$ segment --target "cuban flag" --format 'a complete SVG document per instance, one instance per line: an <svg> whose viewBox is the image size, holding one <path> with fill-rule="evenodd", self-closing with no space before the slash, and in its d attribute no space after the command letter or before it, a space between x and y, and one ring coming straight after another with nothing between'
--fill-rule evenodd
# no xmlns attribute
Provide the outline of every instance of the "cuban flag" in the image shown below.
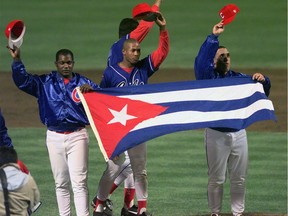
<svg viewBox="0 0 288 216"><path fill-rule="evenodd" d="M78 88L78 94L84 107L93 131L105 160L111 159L132 147L149 140L163 135L179 131L190 130L211 127L224 127L238 129L244 129L255 122L265 120L272 120L276 121L273 104L265 95L262 84L254 81L249 78L226 78L224 79L202 80L154 84L150 84L139 86L133 86L118 88L108 88L82 94Z"/></svg>

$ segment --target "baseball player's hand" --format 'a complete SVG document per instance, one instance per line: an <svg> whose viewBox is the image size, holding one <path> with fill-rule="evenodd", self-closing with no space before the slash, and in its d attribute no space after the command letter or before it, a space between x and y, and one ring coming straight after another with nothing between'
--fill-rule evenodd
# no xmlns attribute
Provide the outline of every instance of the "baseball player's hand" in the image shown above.
<svg viewBox="0 0 288 216"><path fill-rule="evenodd" d="M214 26L212 30L212 33L216 36L218 36L224 32L224 26L222 22L220 22L215 25Z"/></svg>
<svg viewBox="0 0 288 216"><path fill-rule="evenodd" d="M157 12L157 17L156 21L155 21L158 26L159 26L160 30L166 30L166 21L163 15L159 12Z"/></svg>
<svg viewBox="0 0 288 216"><path fill-rule="evenodd" d="M9 49L11 55L14 60L20 60L20 50L17 46L13 45L13 49L12 49L8 46L7 45L7 49Z"/></svg>
<svg viewBox="0 0 288 216"><path fill-rule="evenodd" d="M82 84L84 85L80 86L80 90L83 94L84 93L90 92L94 90L89 84Z"/></svg>
<svg viewBox="0 0 288 216"><path fill-rule="evenodd" d="M254 75L253 73L252 79L262 83L266 82L265 81L265 79L264 75L263 75L260 73L255 73Z"/></svg>

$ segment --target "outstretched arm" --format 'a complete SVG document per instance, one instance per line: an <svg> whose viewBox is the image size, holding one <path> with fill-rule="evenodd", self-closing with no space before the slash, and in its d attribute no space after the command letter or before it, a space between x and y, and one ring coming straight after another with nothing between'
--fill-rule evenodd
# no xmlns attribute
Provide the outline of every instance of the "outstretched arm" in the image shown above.
<svg viewBox="0 0 288 216"><path fill-rule="evenodd" d="M139 23L138 27L130 33L130 38L134 38L135 39L140 43L144 40L147 35L152 28L154 24L154 22L146 21L142 19ZM151 10L153 12L159 12L160 10L160 5L162 0L155 0L155 3L152 5Z"/></svg>
<svg viewBox="0 0 288 216"><path fill-rule="evenodd" d="M13 80L17 87L23 91L36 97L37 97L38 93L38 85L40 81L38 75L34 75L27 73L27 72L23 63L22 62L20 55L20 49L14 45L13 49L6 47L8 48L13 59L12 68L12 76Z"/></svg>
<svg viewBox="0 0 288 216"><path fill-rule="evenodd" d="M206 79L211 79L214 75L214 68L213 64L214 62L214 58L219 46L218 36L224 32L224 27L221 21L220 23L215 24L212 29L212 34L210 34L201 46L199 51L197 57L195 58L194 67L195 76L197 80Z"/></svg>
<svg viewBox="0 0 288 216"><path fill-rule="evenodd" d="M140 44L145 38L151 29L152 29L154 22L150 22L142 20L141 20L139 24L135 30L133 30L130 34L130 38L136 39Z"/></svg>
<svg viewBox="0 0 288 216"><path fill-rule="evenodd" d="M169 36L168 32L166 28L166 21L164 17L163 17L161 13L159 13L156 21L155 21L156 23L159 27L160 32L159 43L157 50L156 50L151 54L151 58L154 68L158 68L166 58L169 52L170 47Z"/></svg>
<svg viewBox="0 0 288 216"><path fill-rule="evenodd" d="M216 36L218 36L224 32L224 26L222 22L222 21L213 26L212 33Z"/></svg>
<svg viewBox="0 0 288 216"><path fill-rule="evenodd" d="M7 49L9 49L11 55L14 61L21 61L20 53L20 49L14 45L13 44L13 49L12 49L8 46L7 45Z"/></svg>

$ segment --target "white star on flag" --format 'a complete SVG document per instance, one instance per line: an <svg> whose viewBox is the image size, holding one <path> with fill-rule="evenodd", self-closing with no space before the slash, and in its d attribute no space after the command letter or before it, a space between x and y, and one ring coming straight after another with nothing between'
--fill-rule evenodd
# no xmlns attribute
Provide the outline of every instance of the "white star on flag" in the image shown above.
<svg viewBox="0 0 288 216"><path fill-rule="evenodd" d="M127 119L128 120L132 119L137 118L137 117L127 114L127 104L121 109L123 110L119 111L113 110L108 108L111 113L111 114L115 117L106 124L118 123L116 122L118 122L122 124L124 126L126 126Z"/></svg>

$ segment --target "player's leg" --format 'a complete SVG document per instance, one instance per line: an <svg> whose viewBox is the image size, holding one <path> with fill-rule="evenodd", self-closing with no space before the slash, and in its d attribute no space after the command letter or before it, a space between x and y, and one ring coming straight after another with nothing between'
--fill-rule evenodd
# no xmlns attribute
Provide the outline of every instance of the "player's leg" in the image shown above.
<svg viewBox="0 0 288 216"><path fill-rule="evenodd" d="M112 194L118 187L118 186L122 184L131 173L132 175L132 170L130 162L130 157L129 159L128 152L126 151L124 152L125 156L125 160L121 166L120 169L120 171L114 182L110 191L109 197L109 199ZM134 186L134 183L133 184Z"/></svg>
<svg viewBox="0 0 288 216"><path fill-rule="evenodd" d="M111 197L113 193L122 183L127 181L127 177L132 173L132 171L130 163L130 159L129 159L127 151L125 151L125 160L123 164L121 165L119 174L118 175L113 183L111 188L110 191L108 198L106 201L106 207L108 207L111 211L113 207L113 204L111 198ZM95 202L97 198L98 197L94 197L92 204L93 207L95 207L94 201ZM133 182L133 186L134 184L134 180L132 180ZM125 202L124 205L125 207ZM124 196L125 198L125 195Z"/></svg>
<svg viewBox="0 0 288 216"><path fill-rule="evenodd" d="M135 185L133 173L130 173L127 177L124 182L124 208L128 208L127 209L131 208L134 204L135 187ZM132 169L131 170L132 172Z"/></svg>
<svg viewBox="0 0 288 216"><path fill-rule="evenodd" d="M124 183L124 204L122 209L121 210L121 216L132 215L137 215L138 210L138 206L137 206L134 204L135 188L134 176L132 172L125 180Z"/></svg>
<svg viewBox="0 0 288 216"><path fill-rule="evenodd" d="M124 209L128 209L132 207L134 205L134 201L135 187L133 174L132 170L129 156L127 151L125 151L125 160L121 167L121 170L117 178L115 179L114 184L120 185L124 180L124 203L123 207Z"/></svg>
<svg viewBox="0 0 288 216"><path fill-rule="evenodd" d="M244 212L245 204L245 196L246 182L245 182L247 174L248 164L248 146L246 132L245 130L240 130L240 131L233 133L233 138L234 142L232 151L231 155L229 159L228 168L230 175L230 188L231 204L231 208L234 216L240 214Z"/></svg>
<svg viewBox="0 0 288 216"><path fill-rule="evenodd" d="M71 216L70 203L70 193L69 189L70 185L70 181L67 161L66 158L66 153L64 144L65 142L65 134L59 134L55 132L47 130L46 143L49 155L50 162L53 175L55 183L56 197L59 210L59 216Z"/></svg>
<svg viewBox="0 0 288 216"><path fill-rule="evenodd" d="M89 139L88 134L86 128L81 130L67 135L67 157L72 188L74 195L74 202L76 210L76 215L89 216L88 197L87 175L88 175L87 171L88 155L88 147Z"/></svg>
<svg viewBox="0 0 288 216"><path fill-rule="evenodd" d="M124 198L123 207L121 210L121 216L125 216L128 215L128 208L136 214L137 214L137 206L134 206L135 185L129 156L127 151L124 152L125 156L125 160L123 164L121 165L119 174L115 180L110 191L109 198L105 201L107 206L107 202L112 203L111 198L112 193L117 189L119 185L121 185L124 181Z"/></svg>
<svg viewBox="0 0 288 216"><path fill-rule="evenodd" d="M146 211L147 207L148 189L147 175L146 164L146 151L147 151L146 147L146 143L144 143L136 146L128 150L128 152L130 159L131 165L133 172L135 183L136 195L138 203L138 213L139 215Z"/></svg>
<svg viewBox="0 0 288 216"><path fill-rule="evenodd" d="M221 212L223 193L223 185L226 178L227 162L230 152L230 142L231 140L229 136L225 133L220 132L212 129L207 128L205 131L205 143L207 160L208 168L208 206L213 214L214 213L219 214Z"/></svg>
<svg viewBox="0 0 288 216"><path fill-rule="evenodd" d="M97 197L94 204L94 212L104 212L105 202L108 197L113 183L115 179L118 175L120 170L121 164L122 166L124 156L122 155L118 157L113 159L114 160L108 160L108 162L106 164L106 170L104 171L99 183L98 189L96 197Z"/></svg>

